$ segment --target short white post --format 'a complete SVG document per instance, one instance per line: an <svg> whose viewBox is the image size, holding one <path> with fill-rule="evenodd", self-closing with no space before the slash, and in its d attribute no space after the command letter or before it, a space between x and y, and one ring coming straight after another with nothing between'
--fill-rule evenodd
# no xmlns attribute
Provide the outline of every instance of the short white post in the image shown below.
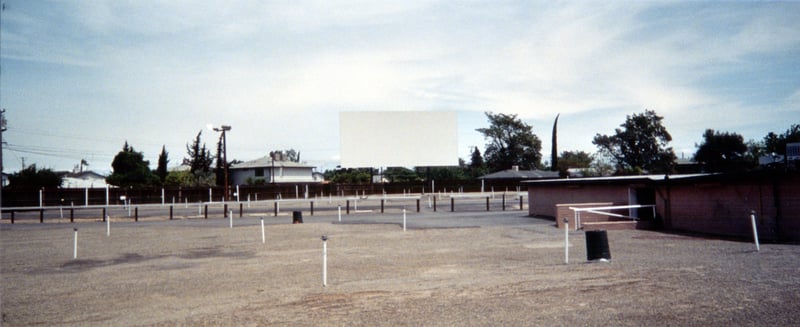
<svg viewBox="0 0 800 327"><path fill-rule="evenodd" d="M109 187L110 186L106 185L106 190L105 194L106 206L110 205L109 204Z"/></svg>
<svg viewBox="0 0 800 327"><path fill-rule="evenodd" d="M89 189L87 185L85 188L85 206L88 207L89 205Z"/></svg>
<svg viewBox="0 0 800 327"><path fill-rule="evenodd" d="M262 244L266 243L265 242L265 230L263 217L261 217L260 221L261 225L262 239Z"/></svg>
<svg viewBox="0 0 800 327"><path fill-rule="evenodd" d="M210 189L209 187L209 203L213 202L212 191L211 187Z"/></svg>
<svg viewBox="0 0 800 327"><path fill-rule="evenodd" d="M759 242L757 229L755 217L755 211L751 209L751 215L750 215L754 240L755 245L757 251L760 251L760 247Z"/></svg>
<svg viewBox="0 0 800 327"><path fill-rule="evenodd" d="M107 236L110 236L110 216L108 215L106 216L107 228Z"/></svg>
<svg viewBox="0 0 800 327"><path fill-rule="evenodd" d="M341 205L338 205L338 221L341 222Z"/></svg>
<svg viewBox="0 0 800 327"><path fill-rule="evenodd" d="M233 210L229 210L229 223L231 229L233 226Z"/></svg>
<svg viewBox="0 0 800 327"><path fill-rule="evenodd" d="M202 215L202 202L198 202L198 215Z"/></svg>
<svg viewBox="0 0 800 327"><path fill-rule="evenodd" d="M322 274L323 287L327 287L327 239L328 239L326 235L322 235L321 239L323 242L323 276Z"/></svg>
<svg viewBox="0 0 800 327"><path fill-rule="evenodd" d="M295 189L296 197L294 198L299 199L299 189L298 185L295 185Z"/></svg>
<svg viewBox="0 0 800 327"><path fill-rule="evenodd" d="M165 191L163 187L161 190L161 194L162 206L166 205L165 204Z"/></svg>
<svg viewBox="0 0 800 327"><path fill-rule="evenodd" d="M78 229L76 228L74 228L74 244L73 259L77 259L77 254L78 236Z"/></svg>
<svg viewBox="0 0 800 327"><path fill-rule="evenodd" d="M247 199L247 207L250 208L251 206L250 195L248 192Z"/></svg>
<svg viewBox="0 0 800 327"><path fill-rule="evenodd" d="M405 233L406 229L406 210L407 209L403 208L403 230Z"/></svg>
<svg viewBox="0 0 800 327"><path fill-rule="evenodd" d="M569 226L568 219L564 217L564 221L565 227L564 225L565 235L565 264L568 264L569 258Z"/></svg>
<svg viewBox="0 0 800 327"><path fill-rule="evenodd" d="M43 207L43 190L40 189L39 192L39 206L40 208Z"/></svg>
<svg viewBox="0 0 800 327"><path fill-rule="evenodd" d="M63 216L63 206L59 208L60 214L60 219L61 219L65 218Z"/></svg>
<svg viewBox="0 0 800 327"><path fill-rule="evenodd" d="M238 183L236 186L236 195L237 203L240 202L240 191Z"/></svg>

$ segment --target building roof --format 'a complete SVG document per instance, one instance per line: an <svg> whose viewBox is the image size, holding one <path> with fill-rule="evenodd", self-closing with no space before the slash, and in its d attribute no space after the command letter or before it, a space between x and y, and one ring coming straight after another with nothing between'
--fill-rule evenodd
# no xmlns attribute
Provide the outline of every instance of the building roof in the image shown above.
<svg viewBox="0 0 800 327"><path fill-rule="evenodd" d="M570 184L574 185L583 184L614 184L637 183L645 183L669 181L695 181L703 179L716 178L722 174L714 174L702 173L700 174L680 174L668 175L662 174L640 175L618 176L595 177L579 178L566 178L543 180L534 180L526 181L523 183L534 184L565 185Z"/></svg>
<svg viewBox="0 0 800 327"><path fill-rule="evenodd" d="M264 157L249 161L231 165L230 169L240 169L263 168L279 167L288 168L313 168L316 166L306 165L306 164L289 161L274 161L268 156L264 156Z"/></svg>
<svg viewBox="0 0 800 327"><path fill-rule="evenodd" d="M509 169L489 174L479 177L479 179L541 179L558 178L560 174L556 171L530 170Z"/></svg>

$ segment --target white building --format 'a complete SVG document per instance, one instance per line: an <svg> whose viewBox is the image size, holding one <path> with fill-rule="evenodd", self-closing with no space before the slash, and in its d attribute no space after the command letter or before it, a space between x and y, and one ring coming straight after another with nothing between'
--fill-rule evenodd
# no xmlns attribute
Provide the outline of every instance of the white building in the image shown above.
<svg viewBox="0 0 800 327"><path fill-rule="evenodd" d="M229 172L232 180L231 185L240 185L280 183L316 183L323 182L321 175L314 173L314 166L310 166L302 163L287 161L274 160L267 156L258 159L232 165Z"/></svg>

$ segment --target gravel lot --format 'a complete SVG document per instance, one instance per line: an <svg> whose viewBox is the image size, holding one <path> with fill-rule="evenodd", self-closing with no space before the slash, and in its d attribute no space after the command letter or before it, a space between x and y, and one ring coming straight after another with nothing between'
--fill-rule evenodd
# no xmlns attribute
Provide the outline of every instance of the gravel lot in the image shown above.
<svg viewBox="0 0 800 327"><path fill-rule="evenodd" d="M800 325L800 246L763 244L759 253L752 243L640 231L608 231L612 261L587 263L584 232L570 233L570 264L564 264L564 233L547 220L525 217L523 211L458 213L442 212L408 213L408 230L404 233L400 214L360 213L346 216L341 224L333 211L305 218L305 223L292 225L290 216L264 216L266 243L262 243L259 217L254 215L234 219L234 229L226 219L153 219L137 223L112 221L110 236L106 236L106 224L97 222L0 225L2 296L2 326L56 325L252 325L430 325L556 325L681 325L711 326L728 325ZM328 235L328 287L322 287L322 234ZM78 259L73 259L73 227L78 227Z"/></svg>

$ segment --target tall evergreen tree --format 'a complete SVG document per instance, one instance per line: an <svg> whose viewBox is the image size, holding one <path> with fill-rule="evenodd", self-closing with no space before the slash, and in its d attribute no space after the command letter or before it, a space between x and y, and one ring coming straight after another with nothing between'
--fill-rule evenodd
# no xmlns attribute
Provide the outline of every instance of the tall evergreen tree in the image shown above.
<svg viewBox="0 0 800 327"><path fill-rule="evenodd" d="M159 178L162 184L162 185L166 182L166 178L168 174L168 164L169 160L168 158L168 154L165 149L165 145L163 145L162 150L158 158L158 163L156 171L156 174Z"/></svg>
<svg viewBox="0 0 800 327"><path fill-rule="evenodd" d="M560 114L559 112L556 117L553 125L552 136L551 159L551 171L559 171L558 159L557 138L557 125Z"/></svg>

